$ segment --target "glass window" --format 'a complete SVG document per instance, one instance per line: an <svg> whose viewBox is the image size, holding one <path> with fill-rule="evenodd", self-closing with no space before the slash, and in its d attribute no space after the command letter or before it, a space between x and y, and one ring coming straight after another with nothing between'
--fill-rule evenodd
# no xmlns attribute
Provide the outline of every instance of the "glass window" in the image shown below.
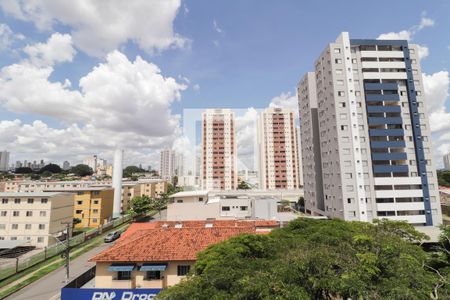
<svg viewBox="0 0 450 300"><path fill-rule="evenodd" d="M30 230L31 228L31 224L26 224L25 227L26 230Z"/></svg>
<svg viewBox="0 0 450 300"><path fill-rule="evenodd" d="M178 265L177 268L177 275L180 276L185 276L189 273L190 269L190 265Z"/></svg>
<svg viewBox="0 0 450 300"><path fill-rule="evenodd" d="M160 280L161 278L161 272L159 271L147 271L146 274L146 279L149 280Z"/></svg>
<svg viewBox="0 0 450 300"><path fill-rule="evenodd" d="M119 271L118 274L117 279L120 280L130 280L131 278L131 271Z"/></svg>
<svg viewBox="0 0 450 300"><path fill-rule="evenodd" d="M1 211L1 215L2 217L7 216L7 211Z"/></svg>
<svg viewBox="0 0 450 300"><path fill-rule="evenodd" d="M39 230L44 230L45 228L45 224L39 224Z"/></svg>
<svg viewBox="0 0 450 300"><path fill-rule="evenodd" d="M38 243L43 243L44 241L44 237L38 237L37 240Z"/></svg>
<svg viewBox="0 0 450 300"><path fill-rule="evenodd" d="M11 228L14 230L17 230L18 228L18 224L12 224Z"/></svg>
<svg viewBox="0 0 450 300"><path fill-rule="evenodd" d="M27 211L26 214L27 217L32 217L33 213L32 211Z"/></svg>
<svg viewBox="0 0 450 300"><path fill-rule="evenodd" d="M29 204L33 204L34 203L34 199L30 198L28 199L27 200L28 205Z"/></svg>
<svg viewBox="0 0 450 300"><path fill-rule="evenodd" d="M44 204L46 204L48 201L48 199L44 198L42 200L41 198L41 203Z"/></svg>
<svg viewBox="0 0 450 300"><path fill-rule="evenodd" d="M18 217L19 215L19 211L13 211L13 215L14 217Z"/></svg>
<svg viewBox="0 0 450 300"><path fill-rule="evenodd" d="M8 203L8 199L2 199L2 204L7 204Z"/></svg>
<svg viewBox="0 0 450 300"><path fill-rule="evenodd" d="M41 217L45 217L46 215L46 211L40 211L40 215Z"/></svg>
<svg viewBox="0 0 450 300"><path fill-rule="evenodd" d="M20 199L14 199L14 203L16 204L20 204L21 200L20 202Z"/></svg>
<svg viewBox="0 0 450 300"><path fill-rule="evenodd" d="M230 211L230 207L228 206L223 206L222 209L222 211Z"/></svg>

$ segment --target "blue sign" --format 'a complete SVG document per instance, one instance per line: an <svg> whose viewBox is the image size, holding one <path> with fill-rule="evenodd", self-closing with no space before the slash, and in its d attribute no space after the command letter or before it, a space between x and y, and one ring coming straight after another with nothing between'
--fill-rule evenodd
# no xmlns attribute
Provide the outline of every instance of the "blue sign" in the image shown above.
<svg viewBox="0 0 450 300"><path fill-rule="evenodd" d="M63 288L61 294L61 299L64 300L153 300L155 297L162 289L90 289L68 288Z"/></svg>

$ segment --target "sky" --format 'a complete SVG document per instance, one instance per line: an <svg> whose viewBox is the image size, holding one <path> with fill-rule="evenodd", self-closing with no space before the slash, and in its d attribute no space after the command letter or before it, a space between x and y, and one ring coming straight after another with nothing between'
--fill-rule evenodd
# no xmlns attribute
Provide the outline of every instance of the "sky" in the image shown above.
<svg viewBox="0 0 450 300"><path fill-rule="evenodd" d="M421 1L417 0L401 1L289 1L147 0L97 0L38 0L34 1L0 0L0 150L10 150L12 160L44 160L60 163L65 160L76 163L86 156L96 154L110 160L115 147L125 148L125 163L158 166L159 152L162 148L171 147L185 152L190 146L183 137L183 110L224 107L248 110L240 119L242 130L238 144L245 148L252 134L245 125L256 117L255 110L269 106L281 106L297 109L295 87L305 72L312 70L314 61L325 47L343 31L349 31L351 38L375 38L406 39L420 46L426 98L433 136L434 151L438 168L442 163L442 155L450 150L450 102L449 98L450 36L450 0Z"/></svg>

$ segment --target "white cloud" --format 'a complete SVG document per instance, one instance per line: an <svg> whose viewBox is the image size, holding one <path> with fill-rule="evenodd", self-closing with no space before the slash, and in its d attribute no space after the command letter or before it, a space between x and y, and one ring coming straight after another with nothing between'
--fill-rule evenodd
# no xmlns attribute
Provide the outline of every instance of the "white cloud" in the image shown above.
<svg viewBox="0 0 450 300"><path fill-rule="evenodd" d="M216 32L221 34L222 32L223 34L223 31L219 26L216 20L214 18L213 23L213 27Z"/></svg>
<svg viewBox="0 0 450 300"><path fill-rule="evenodd" d="M424 73L423 76L423 81L425 94L425 98L427 109L429 113L435 113L439 112L444 109L445 111L445 104L447 99L449 95L448 91L450 82L449 75L449 71L440 71L429 75Z"/></svg>
<svg viewBox="0 0 450 300"><path fill-rule="evenodd" d="M292 95L291 92L286 92L288 93L283 93L273 98L272 99L269 105L269 107L273 107L286 108L292 109L297 115L298 111L298 102L297 95Z"/></svg>
<svg viewBox="0 0 450 300"><path fill-rule="evenodd" d="M413 26L407 30L403 30L398 32L383 33L378 36L377 39L398 40L403 40L412 41L416 33L425 28L434 26L435 23L433 19L427 18L424 13L422 13L421 22L417 25ZM418 54L420 59L426 58L429 54L429 50L427 46L423 45L418 45Z"/></svg>
<svg viewBox="0 0 450 300"><path fill-rule="evenodd" d="M46 43L39 43L31 45L27 45L23 50L29 57L32 64L38 66L51 66L56 63L63 62L71 62L76 52L73 46L72 39L70 35L66 34L54 33L47 41Z"/></svg>
<svg viewBox="0 0 450 300"><path fill-rule="evenodd" d="M236 139L238 160L238 170L255 170L256 166L258 162L256 156L255 156L258 151L256 144L257 142L257 127L258 113L256 109L252 108L248 108L245 113L241 116L237 116L235 120L236 124Z"/></svg>
<svg viewBox="0 0 450 300"><path fill-rule="evenodd" d="M170 0L158 1L142 0L124 1L118 0L102 1L80 0L75 1L47 0L28 1L24 0L5 0L0 2L0 6L5 13L20 20L31 22L40 30L52 31L54 26L60 24L70 28L75 46L90 55L99 56L109 52L130 41L134 42L142 49L149 52L158 51L173 47L182 47L186 45L187 40L174 32L173 23L180 7L180 0Z"/></svg>
<svg viewBox="0 0 450 300"><path fill-rule="evenodd" d="M69 36L53 35L48 42L27 46L28 59L5 67L0 70L0 106L11 112L50 117L62 124L62 129L51 128L41 121L36 121L31 124L23 124L19 121L2 121L1 126L11 128L0 134L0 144L4 145L15 152L40 152L56 159L60 157L57 152L71 148L66 155L68 159L72 154L101 151L118 146L137 150L141 149L143 153L160 145L170 146L174 139L180 135L179 116L171 113L171 104L181 98L180 92L188 87L170 77L164 77L157 66L138 57L131 61L119 51L114 51L108 54L104 62L100 63L79 80L79 89L71 89L71 83L67 79L62 82L49 80L54 71L53 64L71 60L73 55ZM54 47L65 50L58 53L53 52ZM33 142L40 146L31 147Z"/></svg>
<svg viewBox="0 0 450 300"><path fill-rule="evenodd" d="M218 40L213 40L212 42L215 47L219 47L220 44Z"/></svg>
<svg viewBox="0 0 450 300"><path fill-rule="evenodd" d="M199 91L200 89L200 85L198 84L194 84L192 88L194 91Z"/></svg>
<svg viewBox="0 0 450 300"><path fill-rule="evenodd" d="M3 23L0 23L0 51L3 50L8 49L17 41L23 40L25 38L22 34L18 34L14 33L8 25Z"/></svg>

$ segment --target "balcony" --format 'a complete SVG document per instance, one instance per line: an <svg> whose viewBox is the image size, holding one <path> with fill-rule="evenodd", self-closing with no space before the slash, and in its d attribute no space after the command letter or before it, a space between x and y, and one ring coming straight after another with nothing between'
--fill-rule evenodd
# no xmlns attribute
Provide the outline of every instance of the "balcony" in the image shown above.
<svg viewBox="0 0 450 300"><path fill-rule="evenodd" d="M404 136L404 130L402 129L369 129L369 136Z"/></svg>
<svg viewBox="0 0 450 300"><path fill-rule="evenodd" d="M400 101L400 98L398 94L366 94L366 101Z"/></svg>
<svg viewBox="0 0 450 300"><path fill-rule="evenodd" d="M374 173L404 173L408 172L408 166L406 165L374 165L373 168Z"/></svg>
<svg viewBox="0 0 450 300"><path fill-rule="evenodd" d="M406 146L405 141L372 141L370 142L371 148L405 148Z"/></svg>
<svg viewBox="0 0 450 300"><path fill-rule="evenodd" d="M368 120L368 124L371 125L394 124L402 124L402 118L400 117L369 117Z"/></svg>

